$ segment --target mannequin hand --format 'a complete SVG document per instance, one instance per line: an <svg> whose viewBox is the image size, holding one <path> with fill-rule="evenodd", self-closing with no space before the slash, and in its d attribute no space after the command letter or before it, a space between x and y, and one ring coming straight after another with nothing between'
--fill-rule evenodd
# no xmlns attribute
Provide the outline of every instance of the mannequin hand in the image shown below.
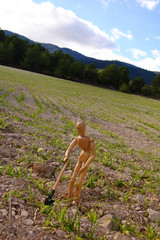
<svg viewBox="0 0 160 240"><path fill-rule="evenodd" d="M81 173L88 168L84 166L79 170L79 173Z"/></svg>
<svg viewBox="0 0 160 240"><path fill-rule="evenodd" d="M64 162L65 162L70 158L66 157L64 158Z"/></svg>

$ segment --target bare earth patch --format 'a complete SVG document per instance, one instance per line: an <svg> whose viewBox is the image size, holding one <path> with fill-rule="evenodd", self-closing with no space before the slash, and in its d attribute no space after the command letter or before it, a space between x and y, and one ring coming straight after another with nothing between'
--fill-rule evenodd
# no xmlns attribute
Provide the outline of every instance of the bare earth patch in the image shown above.
<svg viewBox="0 0 160 240"><path fill-rule="evenodd" d="M88 125L88 133L94 137L97 148L97 159L92 163L87 176L84 181L79 201L77 206L72 206L71 201L65 201L64 196L67 194L70 176L73 170L79 154L79 148L74 150L71 157L71 163L66 170L65 175L59 185L54 197L56 201L52 209L43 205L43 201L51 190L54 183L63 164L64 153L68 145L73 138L74 126L79 116L61 106L60 104L53 100L53 105L45 100L45 103L39 98L39 106L30 91L26 87L16 88L16 93L12 92L4 99L10 104L0 107L1 118L0 139L0 240L13 239L34 239L50 240L69 239L91 239L126 240L151 239L160 240L160 174L159 170L160 156L159 152L160 142L153 140L142 132L137 131L126 122L126 124L117 124L106 122L95 117L86 119L93 124ZM73 222L76 213L80 223L74 230L70 228L62 217L62 209L67 209L66 220L69 215ZM115 219L103 227L95 224L103 217L112 215ZM39 162L51 167L43 175L43 171L36 171L33 166L35 162ZM25 101L17 101L14 96L20 96L23 91L25 94ZM152 239L147 236L149 228L152 233ZM118 226L115 231L115 221ZM156 212L152 213L149 209ZM55 215L50 213L54 211ZM59 108L55 108L54 104ZM101 129L97 128L101 125ZM154 154L155 158L151 155Z"/></svg>

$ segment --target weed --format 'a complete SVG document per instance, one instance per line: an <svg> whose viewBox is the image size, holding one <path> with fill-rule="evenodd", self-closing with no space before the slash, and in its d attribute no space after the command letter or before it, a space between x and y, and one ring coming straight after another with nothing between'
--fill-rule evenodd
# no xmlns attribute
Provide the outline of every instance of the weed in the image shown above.
<svg viewBox="0 0 160 240"><path fill-rule="evenodd" d="M21 103L22 102L25 100L25 93L23 91L20 96L21 97L14 96L14 98L15 98L17 102Z"/></svg>
<svg viewBox="0 0 160 240"><path fill-rule="evenodd" d="M6 166L4 165L5 166L0 166L0 175L2 175L4 170Z"/></svg>
<svg viewBox="0 0 160 240"><path fill-rule="evenodd" d="M39 179L40 180L33 179L33 181L38 188L40 190L45 194L47 195L48 193L44 185L46 181L44 182L43 180Z"/></svg>
<svg viewBox="0 0 160 240"><path fill-rule="evenodd" d="M92 189L96 187L98 183L98 180L101 181L101 177L103 177L103 174L101 173L97 174L99 175L93 174L91 176L87 175L88 180L86 185L84 186L87 187L88 187Z"/></svg>
<svg viewBox="0 0 160 240"><path fill-rule="evenodd" d="M98 221L93 228L89 231L84 233L84 237L85 237L89 240L93 240L94 238L95 231L98 226Z"/></svg>
<svg viewBox="0 0 160 240"><path fill-rule="evenodd" d="M61 228L62 228L69 232L77 232L79 235L80 227L80 223L81 219L82 218L78 217L78 209L74 216L75 217L71 217L69 211L67 210L68 206L68 203L66 206L62 207L60 202L56 201L58 209L59 210L55 211L55 204L54 206L51 210L50 208L49 211L45 225L45 226L49 226L48 225L54 226L54 224L52 224L51 219L52 216L57 220Z"/></svg>
<svg viewBox="0 0 160 240"><path fill-rule="evenodd" d="M130 220L129 218L123 226L120 222L120 221L116 215L115 213L114 215L114 219L111 219L111 221L117 222L115 223L119 226L120 230L123 234L127 234L128 236L128 232L130 234L135 234L136 232L136 225L132 224L130 221Z"/></svg>
<svg viewBox="0 0 160 240"><path fill-rule="evenodd" d="M95 212L97 211L95 211L92 209L88 211L88 215L90 222L94 224L95 222L96 224L96 222L99 218L100 215Z"/></svg>
<svg viewBox="0 0 160 240"><path fill-rule="evenodd" d="M158 240L160 236L160 234L158 234L158 233L155 228L156 228L156 225L155 225L152 227L150 227L147 223L147 227L146 234L145 234L147 238L145 239L148 240Z"/></svg>
<svg viewBox="0 0 160 240"><path fill-rule="evenodd" d="M8 203L7 202L10 197L10 192L6 193L5 193L3 197L3 201L2 204Z"/></svg>
<svg viewBox="0 0 160 240"><path fill-rule="evenodd" d="M16 176L15 175L15 172L13 168L11 167L13 166L11 162L10 164L7 165L6 170L6 174L12 177Z"/></svg>

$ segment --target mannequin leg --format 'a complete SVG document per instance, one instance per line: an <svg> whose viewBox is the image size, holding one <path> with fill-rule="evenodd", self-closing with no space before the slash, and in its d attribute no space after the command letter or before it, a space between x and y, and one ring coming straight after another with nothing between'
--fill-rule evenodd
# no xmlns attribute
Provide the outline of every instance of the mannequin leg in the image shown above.
<svg viewBox="0 0 160 240"><path fill-rule="evenodd" d="M85 176L86 176L87 172L88 169L87 169L85 170L81 173L78 181L78 186L77 184L76 190L73 201L73 204L77 202L82 186L82 183Z"/></svg>
<svg viewBox="0 0 160 240"><path fill-rule="evenodd" d="M76 178L82 165L82 163L78 161L75 167L74 172L72 176L70 181L69 186L68 198L71 198L72 196L74 185L74 184L76 180Z"/></svg>

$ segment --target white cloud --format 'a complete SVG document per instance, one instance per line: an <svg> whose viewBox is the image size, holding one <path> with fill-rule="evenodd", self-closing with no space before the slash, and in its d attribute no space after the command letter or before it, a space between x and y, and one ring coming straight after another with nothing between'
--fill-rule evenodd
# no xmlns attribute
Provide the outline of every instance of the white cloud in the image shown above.
<svg viewBox="0 0 160 240"><path fill-rule="evenodd" d="M112 0L101 0L101 2L103 6L103 8L108 8L109 4L111 1Z"/></svg>
<svg viewBox="0 0 160 240"><path fill-rule="evenodd" d="M91 48L93 47L101 49L105 48L108 49L113 49L115 45L114 41L108 36L106 32L100 30L99 28L88 21L85 21L77 17L72 11L64 9L60 7L56 8L53 4L49 2L45 2L38 4L35 3L31 0L0 0L0 18L1 28L13 31L26 36L30 38L35 41L52 43L60 46L64 46L76 49L78 46L82 48Z"/></svg>
<svg viewBox="0 0 160 240"><path fill-rule="evenodd" d="M100 30L97 26L93 25L91 22L82 20L75 15L73 11L63 9L59 7L57 8L50 2L43 2L39 4L34 3L33 0L0 0L0 27L3 29L9 30L23 35L35 41L42 42L52 43L57 45L61 47L67 47L77 51L87 56L93 57L99 59L117 60L130 63L140 67L152 70L160 70L160 59L157 50L152 50L152 58L147 58L141 59L138 57L145 57L146 53L140 50L138 52L134 51L135 61L131 60L126 57L122 56L120 50L120 46L116 46L116 40L122 37L130 40L133 38L132 33L128 30L125 34L116 28L111 29L112 37L108 35L105 31ZM102 3L108 3L111 1L106 1Z"/></svg>
<svg viewBox="0 0 160 240"><path fill-rule="evenodd" d="M159 40L160 40L160 36L155 37Z"/></svg>
<svg viewBox="0 0 160 240"><path fill-rule="evenodd" d="M160 60L160 51L158 50L153 50L151 51L154 58L159 58Z"/></svg>
<svg viewBox="0 0 160 240"><path fill-rule="evenodd" d="M146 52L143 51L139 49L131 48L133 49L126 50L132 52L133 56L133 58L137 59L141 59L139 58L146 56Z"/></svg>
<svg viewBox="0 0 160 240"><path fill-rule="evenodd" d="M120 37L124 37L130 40L133 38L132 33L131 35L131 31L129 31L126 33L121 32L121 31L116 28L112 28L114 29L111 29L111 32L113 36L113 39L116 40L120 38Z"/></svg>
<svg viewBox="0 0 160 240"><path fill-rule="evenodd" d="M139 61L133 62L131 63L133 64L144 69L150 70L153 71L160 71L160 58L158 58L158 57L154 59L150 57L146 58L145 58Z"/></svg>
<svg viewBox="0 0 160 240"><path fill-rule="evenodd" d="M158 0L136 0L139 4L140 2L140 6L149 9L147 10L152 10L158 5L160 1Z"/></svg>

